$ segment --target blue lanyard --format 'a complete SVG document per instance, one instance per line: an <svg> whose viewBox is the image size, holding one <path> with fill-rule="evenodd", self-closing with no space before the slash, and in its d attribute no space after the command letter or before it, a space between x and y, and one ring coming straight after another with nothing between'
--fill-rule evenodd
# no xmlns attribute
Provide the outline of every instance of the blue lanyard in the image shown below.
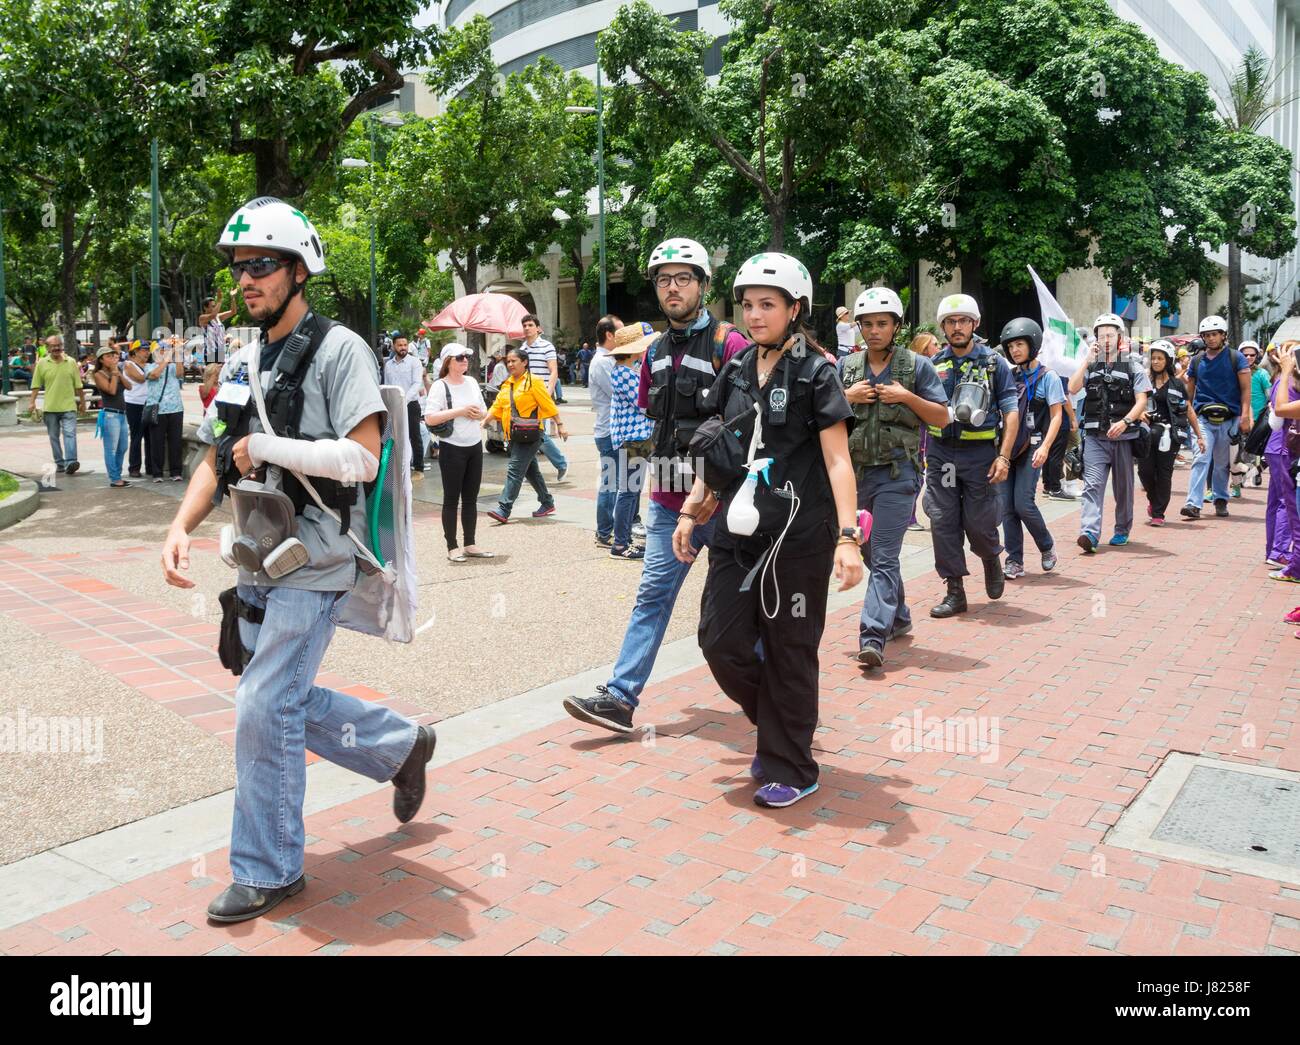
<svg viewBox="0 0 1300 1045"><path fill-rule="evenodd" d="M1033 382L1030 382L1028 373L1025 376L1025 382L1027 393L1027 402L1032 405L1035 397L1036 390L1043 376L1043 366L1041 365L1033 372L1036 376Z"/></svg>

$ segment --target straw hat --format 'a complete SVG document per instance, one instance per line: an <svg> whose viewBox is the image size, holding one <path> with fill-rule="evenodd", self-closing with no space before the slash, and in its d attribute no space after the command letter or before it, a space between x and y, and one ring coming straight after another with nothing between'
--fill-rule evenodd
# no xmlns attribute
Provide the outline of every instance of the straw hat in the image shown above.
<svg viewBox="0 0 1300 1045"><path fill-rule="evenodd" d="M614 346L609 350L611 355L618 356L640 355L646 351L653 340L659 336L647 322L634 322L625 325L614 332Z"/></svg>
<svg viewBox="0 0 1300 1045"><path fill-rule="evenodd" d="M849 315L849 309L845 306L841 306L836 309L835 315L837 319L843 319Z"/></svg>

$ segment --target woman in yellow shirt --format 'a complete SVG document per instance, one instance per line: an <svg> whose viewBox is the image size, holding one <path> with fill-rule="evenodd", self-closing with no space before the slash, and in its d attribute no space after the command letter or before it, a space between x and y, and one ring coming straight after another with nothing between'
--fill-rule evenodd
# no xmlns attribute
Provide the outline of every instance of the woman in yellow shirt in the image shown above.
<svg viewBox="0 0 1300 1045"><path fill-rule="evenodd" d="M532 513L533 518L542 518L555 514L554 500L547 488L536 459L541 443L541 429L521 430L511 424L515 417L544 421L554 419L558 436L567 441L567 432L545 384L529 373L528 357L522 348L513 347L506 353L505 364L510 377L501 385L497 397L483 422L484 427L493 419L500 420L509 446L509 456L507 476L497 509L488 512L489 517L501 524L508 523L513 504L520 491L523 480L527 480L539 499L539 508Z"/></svg>

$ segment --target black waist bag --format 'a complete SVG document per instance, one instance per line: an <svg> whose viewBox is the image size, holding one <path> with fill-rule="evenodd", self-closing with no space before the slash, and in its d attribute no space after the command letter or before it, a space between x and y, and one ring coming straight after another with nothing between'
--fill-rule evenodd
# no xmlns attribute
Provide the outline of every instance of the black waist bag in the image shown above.
<svg viewBox="0 0 1300 1045"><path fill-rule="evenodd" d="M690 455L697 463L698 473L710 490L719 495L729 490L747 474L746 453L741 443L741 431L738 424L739 418L735 418L729 423L719 416L714 416L701 423L696 429L689 446Z"/></svg>
<svg viewBox="0 0 1300 1045"><path fill-rule="evenodd" d="M264 610L247 604L239 598L237 588L232 587L222 591L218 596L222 614L217 652L222 665L234 675L239 676L250 661L252 654L243 643L239 628L240 617L258 625L264 619Z"/></svg>

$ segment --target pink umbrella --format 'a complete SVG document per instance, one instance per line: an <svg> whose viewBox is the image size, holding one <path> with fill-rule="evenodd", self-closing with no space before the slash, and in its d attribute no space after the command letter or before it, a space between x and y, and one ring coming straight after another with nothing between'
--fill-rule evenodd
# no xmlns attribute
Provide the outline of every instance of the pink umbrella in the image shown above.
<svg viewBox="0 0 1300 1045"><path fill-rule="evenodd" d="M465 296L455 300L424 325L429 329L463 329L489 333L499 333L509 337L524 337L522 322L527 310L518 300L505 294L497 293L479 293Z"/></svg>

